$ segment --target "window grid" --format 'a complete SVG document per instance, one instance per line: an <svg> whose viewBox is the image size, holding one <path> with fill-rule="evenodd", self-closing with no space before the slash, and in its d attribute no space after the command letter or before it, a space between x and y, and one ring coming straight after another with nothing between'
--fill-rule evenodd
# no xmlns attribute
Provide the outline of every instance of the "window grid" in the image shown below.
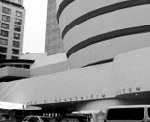
<svg viewBox="0 0 150 122"><path fill-rule="evenodd" d="M14 39L19 39L20 41L20 34L16 33L14 33Z"/></svg>
<svg viewBox="0 0 150 122"><path fill-rule="evenodd" d="M20 46L20 42L16 41L13 41L13 47L19 48Z"/></svg>
<svg viewBox="0 0 150 122"><path fill-rule="evenodd" d="M12 49L12 54L16 54L14 55L19 54L19 50L15 49Z"/></svg>
<svg viewBox="0 0 150 122"><path fill-rule="evenodd" d="M15 22L15 24L18 25L22 25L22 20L21 19L17 19L16 17Z"/></svg>
<svg viewBox="0 0 150 122"><path fill-rule="evenodd" d="M7 53L7 48L5 47L0 46L0 52L3 53Z"/></svg>
<svg viewBox="0 0 150 122"><path fill-rule="evenodd" d="M16 16L22 18L22 14L23 16L22 12L16 11Z"/></svg>
<svg viewBox="0 0 150 122"><path fill-rule="evenodd" d="M8 45L8 40L6 39L0 38L0 44L3 45Z"/></svg>
<svg viewBox="0 0 150 122"><path fill-rule="evenodd" d="M8 37L9 34L8 31L1 30L1 31L0 35L4 37Z"/></svg>
<svg viewBox="0 0 150 122"><path fill-rule="evenodd" d="M1 23L1 27L5 29L9 29L9 24L3 23Z"/></svg>
<svg viewBox="0 0 150 122"><path fill-rule="evenodd" d="M12 59L15 59L13 60L20 59L16 56L11 56Z"/></svg>
<svg viewBox="0 0 150 122"><path fill-rule="evenodd" d="M15 25L14 30L18 32L21 32L21 26Z"/></svg>
<svg viewBox="0 0 150 122"><path fill-rule="evenodd" d="M6 55L2 54L0 54L0 59L6 59Z"/></svg>
<svg viewBox="0 0 150 122"><path fill-rule="evenodd" d="M11 9L4 7L3 6L2 11L3 13L7 14L11 14Z"/></svg>
<svg viewBox="0 0 150 122"><path fill-rule="evenodd" d="M5 15L2 15L2 21L6 22L10 22L10 17Z"/></svg>

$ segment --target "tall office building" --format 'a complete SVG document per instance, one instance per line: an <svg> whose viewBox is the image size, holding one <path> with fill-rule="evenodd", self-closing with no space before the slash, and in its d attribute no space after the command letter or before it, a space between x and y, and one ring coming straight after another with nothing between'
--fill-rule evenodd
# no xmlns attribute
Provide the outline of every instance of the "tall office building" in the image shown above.
<svg viewBox="0 0 150 122"><path fill-rule="evenodd" d="M0 28L0 60L5 59L18 59L22 52L23 35L24 27L25 14L25 10L23 6L23 0L0 0Z"/></svg>
<svg viewBox="0 0 150 122"><path fill-rule="evenodd" d="M45 51L45 53L46 51L48 55L50 55L58 53L64 52L64 50L63 43L61 38L60 29L57 22L56 17L56 0L48 0L47 15L46 33Z"/></svg>

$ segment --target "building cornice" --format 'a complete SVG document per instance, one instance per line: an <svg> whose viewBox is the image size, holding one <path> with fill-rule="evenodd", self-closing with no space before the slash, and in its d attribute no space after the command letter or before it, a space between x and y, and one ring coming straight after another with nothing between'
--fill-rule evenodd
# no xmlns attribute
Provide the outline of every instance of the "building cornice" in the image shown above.
<svg viewBox="0 0 150 122"><path fill-rule="evenodd" d="M5 4L10 4L16 7L18 7L24 9L24 7L22 5L12 2L4 0L0 0L0 2L7 3Z"/></svg>

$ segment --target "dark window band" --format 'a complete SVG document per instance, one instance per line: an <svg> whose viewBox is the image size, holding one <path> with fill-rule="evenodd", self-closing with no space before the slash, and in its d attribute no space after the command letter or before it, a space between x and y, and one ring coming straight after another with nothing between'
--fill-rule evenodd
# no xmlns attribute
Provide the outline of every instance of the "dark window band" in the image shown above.
<svg viewBox="0 0 150 122"><path fill-rule="evenodd" d="M144 26L139 26L128 28L126 28L114 31L99 35L92 37L79 43L70 49L67 53L67 58L69 58L69 56L76 52L93 44L97 43L111 39L117 38L118 37L127 36L129 35L138 34L150 32L150 25L142 25Z"/></svg>
<svg viewBox="0 0 150 122"><path fill-rule="evenodd" d="M60 4L57 14L57 20L59 24L59 18L64 9L71 3L76 0L65 0Z"/></svg>
<svg viewBox="0 0 150 122"><path fill-rule="evenodd" d="M127 8L141 5L150 4L150 0L130 0L122 2L118 3L115 3L115 4L103 7L90 12L78 18L73 21L68 25L65 27L62 33L62 38L64 38L64 37L69 30L75 26L80 24L92 18L108 13L113 12L118 10Z"/></svg>
<svg viewBox="0 0 150 122"><path fill-rule="evenodd" d="M103 60L92 63L88 64L82 67L84 67L92 66L96 65L108 63L113 62L114 58L110 58L110 59Z"/></svg>

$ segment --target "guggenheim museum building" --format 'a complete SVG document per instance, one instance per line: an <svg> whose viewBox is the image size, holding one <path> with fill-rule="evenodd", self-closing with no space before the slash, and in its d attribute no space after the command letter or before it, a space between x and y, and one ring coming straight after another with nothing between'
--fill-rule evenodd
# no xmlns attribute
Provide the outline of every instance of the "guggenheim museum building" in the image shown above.
<svg viewBox="0 0 150 122"><path fill-rule="evenodd" d="M100 110L104 112L108 106L121 105L150 104L150 17L149 13L150 9L150 0L57 0L57 20L61 30L65 53L61 53L50 56L43 54L23 54L19 60L14 60L0 61L1 68L0 69L0 100L2 101L21 104L25 106L24 108L28 106L34 106L42 108L42 110L46 110L51 113L65 113L74 111L89 110Z"/></svg>

